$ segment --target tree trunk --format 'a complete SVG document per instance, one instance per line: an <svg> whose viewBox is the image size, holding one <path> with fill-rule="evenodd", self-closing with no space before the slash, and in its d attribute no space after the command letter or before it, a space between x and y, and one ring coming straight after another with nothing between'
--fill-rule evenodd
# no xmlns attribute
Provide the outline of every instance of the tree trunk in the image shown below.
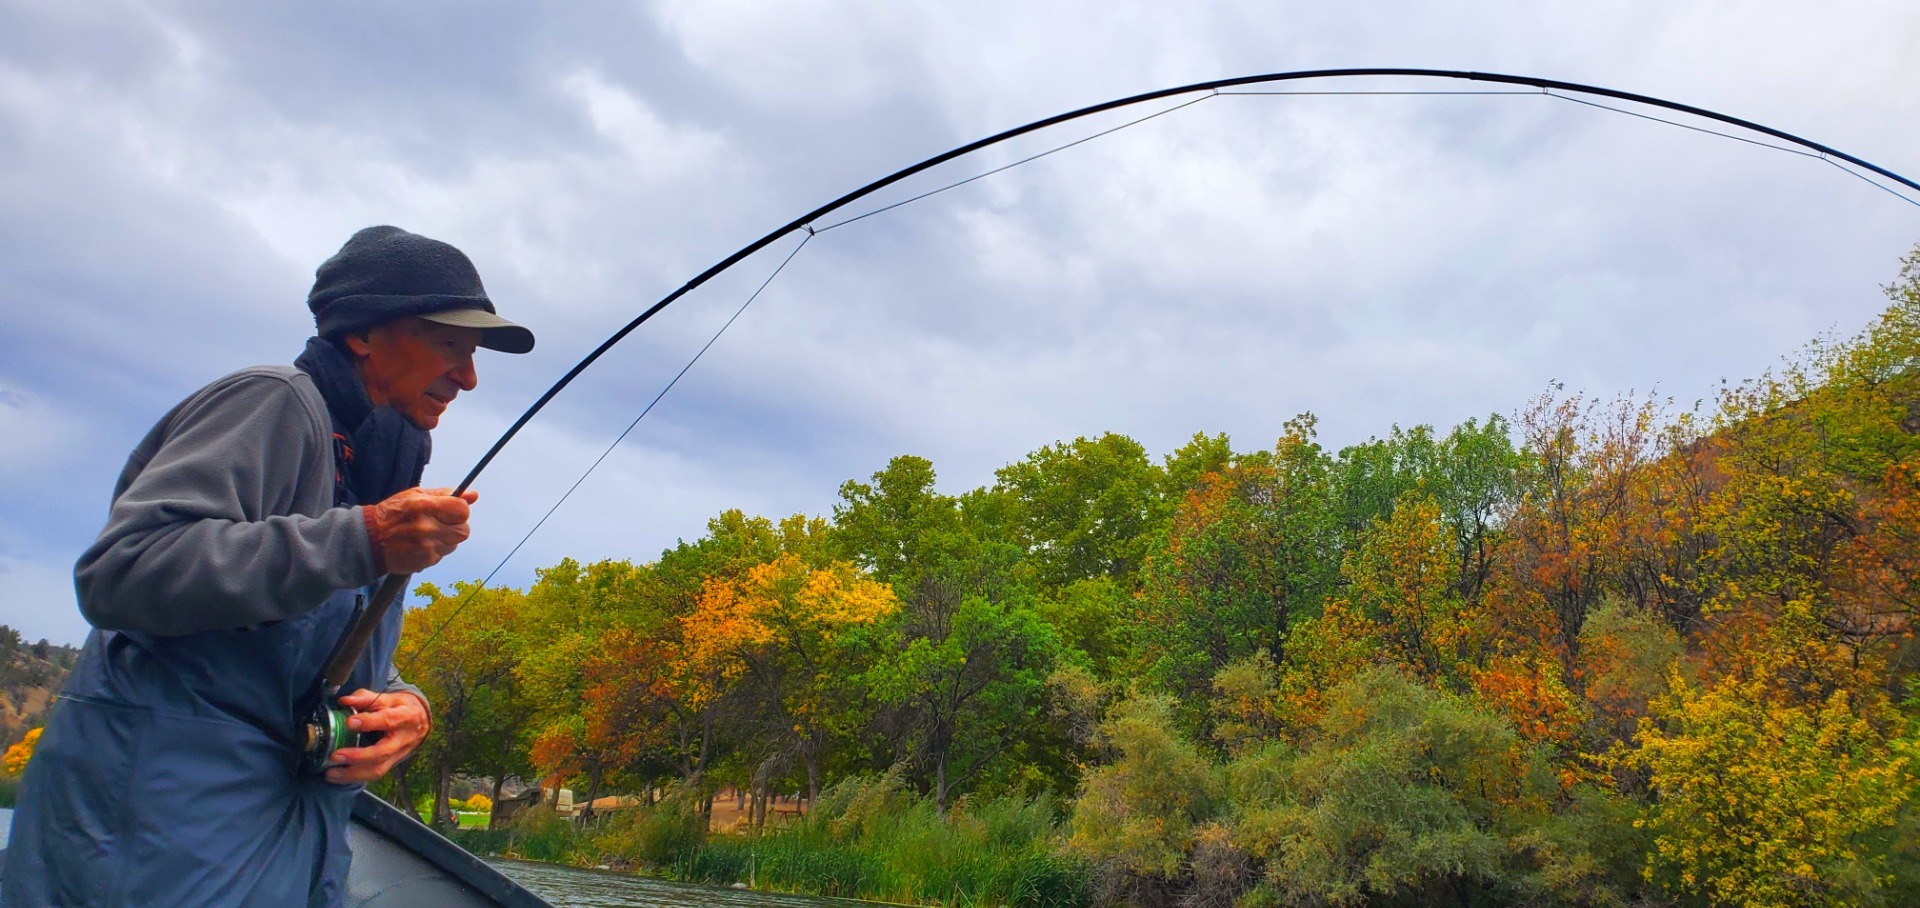
<svg viewBox="0 0 1920 908"><path fill-rule="evenodd" d="M396 767L393 773L395 780L393 792L393 805L417 818L414 800L409 783L410 777L415 761L410 758Z"/></svg>
<svg viewBox="0 0 1920 908"><path fill-rule="evenodd" d="M602 759L596 757L591 763L588 778L588 785L584 810L576 811L576 817L582 822L593 819L593 802L597 797L603 769Z"/></svg>
<svg viewBox="0 0 1920 908"><path fill-rule="evenodd" d="M451 784L451 760L441 760L436 767L435 791L432 813L432 825L442 828L451 828L456 824L448 808Z"/></svg>
<svg viewBox="0 0 1920 908"><path fill-rule="evenodd" d="M948 764L947 753L944 749L938 755L936 761L936 776L935 785L936 815L944 817L946 812L948 788L947 775Z"/></svg>
<svg viewBox="0 0 1920 908"><path fill-rule="evenodd" d="M495 828L505 778L504 774L496 774L492 779L491 799L487 827L490 831Z"/></svg>
<svg viewBox="0 0 1920 908"><path fill-rule="evenodd" d="M810 747L806 756L806 768L808 777L807 802L810 806L818 796L819 788L820 763L816 747Z"/></svg>

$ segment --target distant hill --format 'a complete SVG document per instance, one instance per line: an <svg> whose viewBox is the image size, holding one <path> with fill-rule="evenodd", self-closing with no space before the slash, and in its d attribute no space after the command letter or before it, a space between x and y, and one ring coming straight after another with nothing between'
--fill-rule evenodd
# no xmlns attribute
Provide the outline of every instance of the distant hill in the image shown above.
<svg viewBox="0 0 1920 908"><path fill-rule="evenodd" d="M75 647L53 644L44 638L34 643L26 643L16 629L0 623L0 748L21 740L28 730L43 723L47 705L60 688L76 660L79 650Z"/></svg>

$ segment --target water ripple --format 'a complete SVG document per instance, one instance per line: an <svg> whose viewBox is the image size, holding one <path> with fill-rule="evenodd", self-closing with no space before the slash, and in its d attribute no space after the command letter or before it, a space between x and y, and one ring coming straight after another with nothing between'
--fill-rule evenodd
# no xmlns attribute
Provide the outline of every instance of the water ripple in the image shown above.
<svg viewBox="0 0 1920 908"><path fill-rule="evenodd" d="M489 858L488 863L559 908L829 908L845 908L875 904L848 900L766 893L657 880L619 872L599 871L548 864Z"/></svg>

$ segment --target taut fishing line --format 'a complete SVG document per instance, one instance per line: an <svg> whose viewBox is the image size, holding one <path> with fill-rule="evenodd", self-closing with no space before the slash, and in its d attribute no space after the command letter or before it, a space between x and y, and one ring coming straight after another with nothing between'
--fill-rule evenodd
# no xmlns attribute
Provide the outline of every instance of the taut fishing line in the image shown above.
<svg viewBox="0 0 1920 908"><path fill-rule="evenodd" d="M815 236L950 190L1223 95L1308 96L1357 95L1539 95L1823 161L1918 208L1920 201L1881 181L1885 179L1920 193L1920 183L1860 158L1780 130L1707 109L1603 87L1506 74L1410 68L1363 68L1284 72L1215 80L1153 91L1077 109L1019 126L938 154L865 185L780 226L708 268L630 320L559 378L497 439L452 493L461 494L535 415L585 369L652 316L717 275L783 237L802 230L804 238L693 357L417 649L409 667L541 527ZM1130 106L1197 93L1201 96L919 194L816 228L814 224L854 203L903 180L973 152L1059 124ZM306 726L308 768L320 765L314 758L330 722L344 728L343 714L329 705L382 618L404 590L412 575L390 575L338 644L315 686L321 697ZM1244 86L1354 77L1390 77L1462 80L1531 89L1306 91L1260 90ZM1670 111L1777 140L1779 144L1592 101L1590 96Z"/></svg>
<svg viewBox="0 0 1920 908"><path fill-rule="evenodd" d="M809 231L747 299L734 312L679 371L589 466L511 549L419 646L405 666L410 669L413 664L451 623L479 594L493 578L567 500L677 383L705 354L813 238L816 233Z"/></svg>

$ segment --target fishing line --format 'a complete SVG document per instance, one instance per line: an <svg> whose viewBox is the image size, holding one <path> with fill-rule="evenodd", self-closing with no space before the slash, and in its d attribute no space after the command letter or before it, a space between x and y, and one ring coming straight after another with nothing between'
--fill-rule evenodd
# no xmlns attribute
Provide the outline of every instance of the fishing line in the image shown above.
<svg viewBox="0 0 1920 908"><path fill-rule="evenodd" d="M1826 162L1840 170L1919 208L1920 202L1862 174L1842 164L1823 152L1817 153L1774 144L1704 127L1688 124L1665 118L1557 93L1543 89L1542 94L1551 97L1581 105L1732 140L1777 151Z"/></svg>
<svg viewBox="0 0 1920 908"><path fill-rule="evenodd" d="M1864 159L1787 132L1716 111L1646 95L1598 86L1522 75L1456 70L1372 67L1279 72L1223 78L1154 90L1078 108L1017 126L959 146L900 169L846 193L783 224L718 261L629 320L573 366L528 407L475 464L456 491L465 490L533 417L587 368L652 316L728 269L793 232L804 231L809 239L822 231L812 224L896 183L960 157L1056 125L1131 106L1203 92L1203 96L975 176L827 226L828 230L925 198L1223 94L1541 94L1774 149L1819 158L1907 202L1920 206L1915 200L1850 166L1920 192L1920 183ZM1245 86L1332 79L1381 77L1449 80L1522 87L1528 90L1295 92L1247 90ZM317 684L325 692L335 691L370 638L371 630L399 596L409 576L390 575L370 604L341 640ZM1662 109L1721 124L1807 149L1798 150L1575 98L1573 93Z"/></svg>
<svg viewBox="0 0 1920 908"><path fill-rule="evenodd" d="M1841 171L1883 191L1901 200L1920 208L1920 202L1892 188L1830 158L1823 155L1820 159Z"/></svg>
<svg viewBox="0 0 1920 908"><path fill-rule="evenodd" d="M810 230L757 288L646 406L528 531L418 647L405 666L408 670L448 626L478 595L494 577L606 459L677 383L704 355L813 238L816 233Z"/></svg>
<svg viewBox="0 0 1920 908"><path fill-rule="evenodd" d="M1316 91L1272 90L1217 90L1215 95L1250 96L1403 96L1448 95L1471 96L1520 95L1543 96L1617 114L1636 118L1824 162L1905 202L1920 207L1920 201L1908 196L1841 163L1823 151L1810 151L1767 142L1727 132L1572 96L1544 86L1537 91L1519 90L1384 90Z"/></svg>
<svg viewBox="0 0 1920 908"><path fill-rule="evenodd" d="M1032 155L955 182L867 212L822 227L810 229L810 233L822 233L924 199L1079 145L1188 107L1222 94L1216 91L1162 110Z"/></svg>
<svg viewBox="0 0 1920 908"><path fill-rule="evenodd" d="M1657 116L1543 90L1541 95L1589 107L1728 139L1765 148L1809 158L1822 158L1821 154L1773 144L1709 128L1688 124Z"/></svg>

